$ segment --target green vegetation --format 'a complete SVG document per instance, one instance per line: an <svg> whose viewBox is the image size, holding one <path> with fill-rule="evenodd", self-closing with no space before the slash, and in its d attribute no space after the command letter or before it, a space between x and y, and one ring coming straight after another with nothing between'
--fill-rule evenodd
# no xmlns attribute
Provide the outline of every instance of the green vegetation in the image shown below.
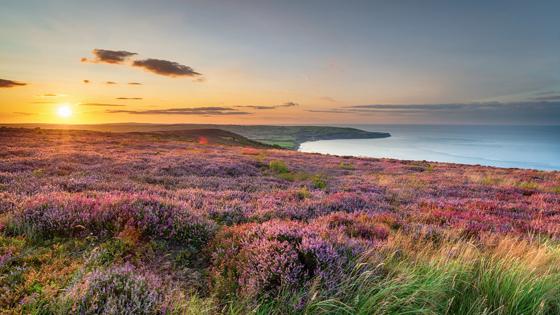
<svg viewBox="0 0 560 315"><path fill-rule="evenodd" d="M327 187L327 183L326 179L324 175L315 175L311 177L313 188L318 189L324 189Z"/></svg>
<svg viewBox="0 0 560 315"><path fill-rule="evenodd" d="M490 240L488 244L461 239L449 239L442 242L422 241L401 234L392 239L381 251L374 251L362 258L362 262L356 265L350 276L337 289L336 298L318 299L309 306L308 311L314 314L557 314L560 310L560 286L560 268L549 263L560 260L558 245L536 243L509 238L498 240Z"/></svg>
<svg viewBox="0 0 560 315"><path fill-rule="evenodd" d="M352 163L350 162L341 161L339 164L339 168L341 169L348 170L354 170L354 167Z"/></svg>
<svg viewBox="0 0 560 315"><path fill-rule="evenodd" d="M172 132L194 130L222 130L230 133L224 138L231 137L236 142L243 144L245 140L237 140L239 135L248 139L272 146L276 146L289 149L297 149L301 143L308 141L339 139L357 139L380 138L390 137L390 133L380 132L370 132L354 128L322 126L282 126L260 125L226 125L204 124L98 124L96 125L74 125L73 128L77 130L87 130L117 132ZM66 129L69 128L64 125L46 124L13 124L4 126L33 128ZM222 144L230 144L225 138Z"/></svg>
<svg viewBox="0 0 560 315"><path fill-rule="evenodd" d="M287 166L284 161L278 160L274 160L269 162L269 169L278 174L284 174L289 173L289 170Z"/></svg>

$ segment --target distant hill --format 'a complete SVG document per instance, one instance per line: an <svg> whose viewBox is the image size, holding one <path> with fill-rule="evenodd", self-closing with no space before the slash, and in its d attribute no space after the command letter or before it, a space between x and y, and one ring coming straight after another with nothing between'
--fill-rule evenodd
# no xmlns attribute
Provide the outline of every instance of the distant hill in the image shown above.
<svg viewBox="0 0 560 315"><path fill-rule="evenodd" d="M166 130L162 131L132 132L121 132L127 136L156 139L155 140L185 141L200 144L207 144L233 146L250 147L262 149L280 148L280 147L263 143L249 139L235 133L219 129L190 129L186 130ZM41 128L40 132L49 134L58 133L64 133L71 132L74 134L86 134L115 135L114 132L81 129L75 128L61 129L63 128L54 128L46 129L52 125L48 125ZM0 126L0 133L5 134L27 134L34 134L37 132L31 128L19 127L16 128L12 127Z"/></svg>
<svg viewBox="0 0 560 315"><path fill-rule="evenodd" d="M228 125L206 124L154 124L132 123L115 123L111 124L69 125L45 124L6 124L3 126L31 128L38 127L52 129L68 129L101 131L120 132L137 132L203 130L215 130L219 129L240 135L248 139L270 145L276 145L284 148L297 149L301 143L308 141L340 139L358 139L381 138L391 137L389 133L381 132L371 132L353 128L322 126L281 126L259 125Z"/></svg>
<svg viewBox="0 0 560 315"><path fill-rule="evenodd" d="M259 148L274 148L275 146L270 145L249 139L238 134L220 129L191 129L187 130L173 130L144 132L129 132L128 134L144 135L145 136L156 137L160 139L179 140L187 141L202 144L211 144L228 145L243 146Z"/></svg>

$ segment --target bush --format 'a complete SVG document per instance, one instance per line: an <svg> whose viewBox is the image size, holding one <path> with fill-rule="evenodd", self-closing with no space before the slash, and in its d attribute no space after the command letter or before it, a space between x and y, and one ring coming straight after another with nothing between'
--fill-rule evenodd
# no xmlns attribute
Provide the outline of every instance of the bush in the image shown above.
<svg viewBox="0 0 560 315"><path fill-rule="evenodd" d="M306 289L314 281L320 283L322 288L327 290L335 284L337 277L341 275L346 259L328 240L321 237L319 231L297 222L272 220L261 224L247 224L224 229L215 239L213 243L212 271L214 287L219 295L238 295L244 298L269 298L285 290L293 290Z"/></svg>
<svg viewBox="0 0 560 315"><path fill-rule="evenodd" d="M65 298L64 304L69 305L72 313L81 314L159 314L165 311L163 303L164 297L161 289L163 285L159 279L152 274L140 272L130 265L125 265L104 270L100 269L94 271L86 275L81 282L77 283L70 289L69 293Z"/></svg>
<svg viewBox="0 0 560 315"><path fill-rule="evenodd" d="M269 169L278 174L282 174L289 173L289 170L287 166L284 161L278 160L274 160L269 162Z"/></svg>
<svg viewBox="0 0 560 315"><path fill-rule="evenodd" d="M321 175L314 175L312 178L312 183L314 188L317 189L324 189L327 187L327 183L325 178Z"/></svg>
<svg viewBox="0 0 560 315"><path fill-rule="evenodd" d="M342 161L339 163L339 167L340 169L349 170L353 170L355 169L352 163L350 162L346 162Z"/></svg>
<svg viewBox="0 0 560 315"><path fill-rule="evenodd" d="M15 213L10 228L16 233L25 234L35 239L91 234L104 237L115 236L127 228L134 228L143 238L161 238L166 240L184 243L199 248L209 240L215 229L213 223L193 213L182 204L155 196L143 194L121 195L106 194L93 197L82 194L66 194L61 193L38 196L26 202L22 211Z"/></svg>

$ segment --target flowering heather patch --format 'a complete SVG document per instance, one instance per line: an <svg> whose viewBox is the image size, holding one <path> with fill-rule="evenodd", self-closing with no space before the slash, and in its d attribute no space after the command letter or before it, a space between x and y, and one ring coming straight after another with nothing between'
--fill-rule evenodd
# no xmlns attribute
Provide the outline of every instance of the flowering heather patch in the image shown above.
<svg viewBox="0 0 560 315"><path fill-rule="evenodd" d="M559 282L558 255L560 251L560 173L438 163L329 156L274 149L226 146L210 141L203 145L168 134L120 134L78 131L0 128L0 313L38 313L65 309L60 301L67 301L74 312L94 310L158 313L172 310L189 310L193 313L374 313L409 312L420 309L427 314L468 311L467 305L477 305L478 313L507 314L555 314L560 309L555 288ZM504 260L496 252L505 240L511 240L507 251L515 252ZM174 288L174 294L158 288L163 283ZM182 296L179 302L169 296Z"/></svg>
<svg viewBox="0 0 560 315"><path fill-rule="evenodd" d="M95 270L86 275L81 281L77 283L70 289L65 302L71 305L70 312L80 314L159 314L165 313L165 309L162 304L164 299L162 287L163 283L155 275L143 273L129 265L113 267L107 270Z"/></svg>
<svg viewBox="0 0 560 315"><path fill-rule="evenodd" d="M286 221L272 220L264 223L241 225L225 229L214 239L213 260L215 280L219 290L228 289L243 296L254 297L278 293L281 289L295 289L306 285L309 280L314 279L322 281L327 287L332 286L335 279L342 272L342 268L346 260L340 251L342 247L337 250L328 239L321 237L321 231L296 221Z"/></svg>
<svg viewBox="0 0 560 315"><path fill-rule="evenodd" d="M91 195L58 193L33 197L24 203L22 211L15 213L13 220L13 229L17 232L33 237L66 236L85 234L93 234L103 236L115 235L127 227L133 227L146 237L166 239L190 244L200 247L207 242L214 230L214 226L210 221L193 214L186 206L159 197L142 194L135 195L111 194Z"/></svg>

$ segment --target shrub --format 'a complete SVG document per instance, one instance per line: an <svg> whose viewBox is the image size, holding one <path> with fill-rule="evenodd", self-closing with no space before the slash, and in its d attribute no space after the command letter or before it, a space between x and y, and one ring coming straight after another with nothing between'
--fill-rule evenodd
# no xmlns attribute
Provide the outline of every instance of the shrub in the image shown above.
<svg viewBox="0 0 560 315"><path fill-rule="evenodd" d="M115 236L129 226L139 232L142 237L150 238L154 237L201 247L209 240L215 228L213 223L191 212L184 205L158 197L144 194L122 195L103 194L96 197L91 197L81 194L51 194L34 197L26 202L22 211L16 212L11 223L12 229L17 233L25 234L36 239L58 236L62 237L92 233L99 236Z"/></svg>
<svg viewBox="0 0 560 315"><path fill-rule="evenodd" d="M327 183L323 175L314 175L311 180L312 180L313 188L318 189L324 189L327 187Z"/></svg>
<svg viewBox="0 0 560 315"><path fill-rule="evenodd" d="M330 242L320 236L320 231L297 222L272 220L261 224L248 224L224 229L215 239L213 243L212 271L214 286L217 292L223 295L235 294L245 298L269 298L284 290L295 290L308 288L312 281L318 281L327 291L335 282L336 277L340 275L346 260Z"/></svg>
<svg viewBox="0 0 560 315"><path fill-rule="evenodd" d="M353 170L355 169L353 164L350 162L346 162L342 161L339 163L339 167L340 169L349 170Z"/></svg>
<svg viewBox="0 0 560 315"><path fill-rule="evenodd" d="M98 269L86 275L81 281L77 283L69 290L69 294L65 298L65 304L70 305L71 312L79 314L157 314L164 313L165 309L163 304L164 298L162 290L163 285L159 279L152 274L139 271L130 265L124 265L104 270Z"/></svg>
<svg viewBox="0 0 560 315"><path fill-rule="evenodd" d="M278 174L282 174L289 173L289 170L287 166L284 161L278 160L273 160L269 162L269 169Z"/></svg>
<svg viewBox="0 0 560 315"><path fill-rule="evenodd" d="M536 190L540 187L539 186L537 183L528 181L523 181L516 184L518 185L515 185L521 189L528 190Z"/></svg>

